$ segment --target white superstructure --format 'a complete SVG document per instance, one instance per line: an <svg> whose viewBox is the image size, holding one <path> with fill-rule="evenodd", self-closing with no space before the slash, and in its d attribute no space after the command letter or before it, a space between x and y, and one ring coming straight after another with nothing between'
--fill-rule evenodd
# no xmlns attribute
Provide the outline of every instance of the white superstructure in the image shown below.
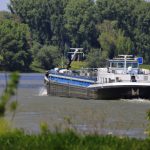
<svg viewBox="0 0 150 150"><path fill-rule="evenodd" d="M120 55L120 57L116 58L113 59L108 61L108 65L107 68L98 68L97 79L97 83L101 84L108 83L126 82L135 82L146 83L150 83L150 72L149 70L141 69L139 68L139 64L137 60L137 58L134 58L130 55Z"/></svg>

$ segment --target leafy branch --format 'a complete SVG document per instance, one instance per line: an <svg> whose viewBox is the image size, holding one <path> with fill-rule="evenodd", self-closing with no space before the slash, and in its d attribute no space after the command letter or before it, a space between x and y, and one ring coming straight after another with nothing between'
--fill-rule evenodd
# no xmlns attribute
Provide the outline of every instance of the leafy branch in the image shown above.
<svg viewBox="0 0 150 150"><path fill-rule="evenodd" d="M18 72L15 72L10 75L10 79L7 85L6 86L6 87L1 97L0 98L0 116L3 117L5 113L6 109L6 106L8 102L13 95L15 95L19 80L19 76L20 77ZM17 107L17 100L16 102L12 102L10 105L12 111L15 112L15 111Z"/></svg>

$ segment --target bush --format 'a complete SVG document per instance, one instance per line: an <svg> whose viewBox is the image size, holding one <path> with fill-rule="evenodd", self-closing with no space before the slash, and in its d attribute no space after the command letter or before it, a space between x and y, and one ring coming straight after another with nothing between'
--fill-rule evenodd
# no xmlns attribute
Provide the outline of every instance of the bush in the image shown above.
<svg viewBox="0 0 150 150"><path fill-rule="evenodd" d="M106 66L106 62L105 58L102 54L100 50L101 49L93 49L88 53L87 57L86 62L87 60L87 67L91 68L95 68L102 67Z"/></svg>
<svg viewBox="0 0 150 150"><path fill-rule="evenodd" d="M3 150L11 149L20 150L20 149L24 150L33 149L37 150L39 149L48 150L46 149L55 150L99 150L97 149L109 150L113 149L114 150L125 150L129 149L136 150L138 149L143 150L148 150L149 148L150 140L146 139L144 140L138 139L122 138L110 136L89 135L80 135L70 130L68 130L62 133L58 132L54 133L48 132L41 132L43 133L37 135L34 134L30 135L20 131L11 132L0 136L0 149Z"/></svg>
<svg viewBox="0 0 150 150"><path fill-rule="evenodd" d="M37 61L42 68L45 69L50 69L55 67L59 65L60 63L61 58L60 53L58 50L58 48L54 46L49 46L45 45L40 49L39 50L35 56L35 61Z"/></svg>

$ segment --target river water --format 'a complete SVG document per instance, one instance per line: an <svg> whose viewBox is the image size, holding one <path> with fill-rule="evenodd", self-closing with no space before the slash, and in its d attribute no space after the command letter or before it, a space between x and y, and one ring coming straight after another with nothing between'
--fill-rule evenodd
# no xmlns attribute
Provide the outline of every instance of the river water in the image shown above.
<svg viewBox="0 0 150 150"><path fill-rule="evenodd" d="M110 134L122 136L126 136L140 138L144 138L147 136L145 132L148 125L146 113L150 107L150 101L142 99L124 100L85 100L74 98L68 98L52 96L46 96L46 90L43 83L43 74L33 73L22 73L16 96L13 97L11 101L17 99L18 101L18 105L14 119L11 122L14 127L23 129L28 132L33 133L38 133L40 129L40 124L45 122L52 131L56 130L62 130L65 128L72 128L76 130L81 133L87 133ZM5 87L5 76L2 72L0 75L0 94ZM6 118L10 121L12 117L12 114L9 110L6 113Z"/></svg>

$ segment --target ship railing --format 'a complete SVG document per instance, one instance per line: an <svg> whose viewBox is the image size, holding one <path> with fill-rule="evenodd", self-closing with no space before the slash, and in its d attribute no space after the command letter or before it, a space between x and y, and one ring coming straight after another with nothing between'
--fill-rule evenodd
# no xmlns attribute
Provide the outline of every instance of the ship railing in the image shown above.
<svg viewBox="0 0 150 150"><path fill-rule="evenodd" d="M149 75L150 75L150 70L146 69L140 69L141 72L146 75L146 74Z"/></svg>
<svg viewBox="0 0 150 150"><path fill-rule="evenodd" d="M113 80L107 81L109 80L105 81L99 81L97 82L102 84L109 83L123 83L132 82L134 81L128 80ZM139 83L150 83L149 79L148 81L138 80L137 80L134 82Z"/></svg>
<svg viewBox="0 0 150 150"><path fill-rule="evenodd" d="M137 74L150 75L150 70L146 69L137 69L139 68L135 69L134 69L130 71L126 70L126 72L124 69L120 68L98 68L98 72L101 74L109 73L118 74Z"/></svg>
<svg viewBox="0 0 150 150"><path fill-rule="evenodd" d="M75 78L81 79L85 79L93 81L97 81L97 77L94 77L82 76L76 74L70 73L71 74L67 73L60 73L56 71L52 70L48 72L50 73L49 74L59 75L64 76Z"/></svg>

